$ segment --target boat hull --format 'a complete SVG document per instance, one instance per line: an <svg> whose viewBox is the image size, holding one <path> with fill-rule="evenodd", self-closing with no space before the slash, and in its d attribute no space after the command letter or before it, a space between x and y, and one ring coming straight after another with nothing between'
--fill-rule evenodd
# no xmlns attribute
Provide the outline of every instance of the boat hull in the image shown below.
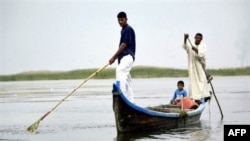
<svg viewBox="0 0 250 141"><path fill-rule="evenodd" d="M185 112L185 114L177 113L169 113L156 111L145 108L143 108L135 104L130 102L124 95L116 84L114 84L113 87L113 109L115 117L117 131L120 133L133 132L152 131L158 129L170 129L183 127L200 122L200 117L202 112L205 107L202 103L196 110L194 110L189 112Z"/></svg>

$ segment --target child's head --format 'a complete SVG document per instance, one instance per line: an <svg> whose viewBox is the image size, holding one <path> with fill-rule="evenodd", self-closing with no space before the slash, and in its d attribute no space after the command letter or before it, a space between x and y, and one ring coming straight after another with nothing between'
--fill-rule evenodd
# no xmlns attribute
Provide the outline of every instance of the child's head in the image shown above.
<svg viewBox="0 0 250 141"><path fill-rule="evenodd" d="M183 89L184 85L184 82L180 80L180 81L177 82L177 85L178 89Z"/></svg>

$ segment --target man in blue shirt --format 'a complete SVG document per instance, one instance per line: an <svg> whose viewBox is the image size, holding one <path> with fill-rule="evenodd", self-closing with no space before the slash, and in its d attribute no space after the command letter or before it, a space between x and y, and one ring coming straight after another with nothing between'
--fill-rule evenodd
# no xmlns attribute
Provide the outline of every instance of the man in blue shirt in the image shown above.
<svg viewBox="0 0 250 141"><path fill-rule="evenodd" d="M187 92L184 88L184 82L180 80L180 81L177 82L177 87L179 88L175 90L177 91L175 91L173 96L170 102L172 104L177 104L182 98L187 97Z"/></svg>
<svg viewBox="0 0 250 141"><path fill-rule="evenodd" d="M118 50L115 53L109 61L110 65L114 63L117 58L118 60L118 65L116 69L116 81L120 83L120 88L122 91L130 101L134 103L134 99L133 92L131 85L131 78L130 71L132 68L135 58L136 44L135 33L133 29L127 22L127 16L125 12L119 12L117 16L119 25L122 27L121 34L121 36Z"/></svg>

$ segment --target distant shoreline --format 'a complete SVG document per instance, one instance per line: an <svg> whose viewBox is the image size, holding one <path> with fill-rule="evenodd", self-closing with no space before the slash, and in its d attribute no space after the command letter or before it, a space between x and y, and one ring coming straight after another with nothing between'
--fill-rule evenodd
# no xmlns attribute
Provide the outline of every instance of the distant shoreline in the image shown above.
<svg viewBox="0 0 250 141"><path fill-rule="evenodd" d="M81 79L86 78L96 71L98 69L78 69L80 70L64 71L33 71L10 75L0 75L0 81L15 81L34 80L52 80L73 79ZM161 67L141 66L136 66L131 69L131 74L133 78L147 78L174 77L187 77L188 75L188 71L187 69L165 68ZM212 69L208 69L207 71L211 74L215 76L235 76L246 75L250 75L250 66L246 66L248 67L236 68ZM92 78L98 79L102 79L115 78L115 68L108 68L96 74L97 75Z"/></svg>

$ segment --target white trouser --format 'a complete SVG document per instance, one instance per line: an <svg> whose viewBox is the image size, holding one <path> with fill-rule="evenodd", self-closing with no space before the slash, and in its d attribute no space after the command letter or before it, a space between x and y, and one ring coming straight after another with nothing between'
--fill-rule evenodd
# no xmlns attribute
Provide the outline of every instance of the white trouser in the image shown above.
<svg viewBox="0 0 250 141"><path fill-rule="evenodd" d="M120 64L117 66L116 71L116 81L120 81L120 88L125 95L128 99L129 100L134 103L134 98L133 91L131 85L131 78L130 71L134 62L133 59L134 58L130 55L128 55L124 56L120 61Z"/></svg>

